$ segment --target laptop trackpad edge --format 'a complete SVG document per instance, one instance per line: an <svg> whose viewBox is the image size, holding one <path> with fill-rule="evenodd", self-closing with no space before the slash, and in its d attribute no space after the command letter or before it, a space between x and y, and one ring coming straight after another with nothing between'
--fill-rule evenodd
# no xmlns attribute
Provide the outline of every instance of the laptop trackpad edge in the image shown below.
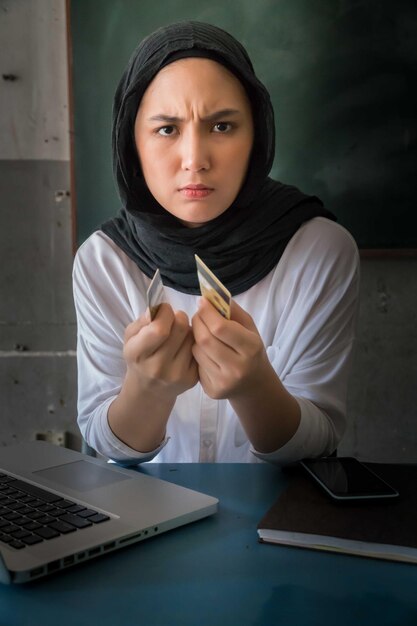
<svg viewBox="0 0 417 626"><path fill-rule="evenodd" d="M108 486L118 482L131 479L122 473L115 472L99 465L80 460L46 468L41 470L35 471L32 473L63 487L82 492L86 492L95 489Z"/></svg>

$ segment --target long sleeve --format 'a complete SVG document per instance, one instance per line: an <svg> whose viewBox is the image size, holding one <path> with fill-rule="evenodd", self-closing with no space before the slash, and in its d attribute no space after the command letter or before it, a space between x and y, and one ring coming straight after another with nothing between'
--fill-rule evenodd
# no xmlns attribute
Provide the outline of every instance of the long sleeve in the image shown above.
<svg viewBox="0 0 417 626"><path fill-rule="evenodd" d="M346 423L346 402L352 351L354 341L358 300L359 278L359 258L356 245L345 229L322 218L317 218L302 227L290 242L270 285L270 299L276 324L274 335L268 346L268 356L286 389L297 399L301 410L301 420L298 430L290 441L274 453L266 454L254 453L261 459L279 463L284 463L305 457L331 454L337 446L344 432Z"/></svg>
<svg viewBox="0 0 417 626"><path fill-rule="evenodd" d="M124 331L126 326L145 310L144 294L146 290L145 278L140 274L135 275L136 282L128 273L124 264L128 261L123 255L111 254L111 247L106 237L103 241L100 234L96 233L93 238L81 247L75 259L73 271L73 286L78 328L77 351L78 375L78 423L82 434L88 444L104 456L129 464L149 461L161 450L165 442L155 451L144 454L132 449L117 438L111 430L107 418L108 408L120 391L125 376L126 368L122 353Z"/></svg>

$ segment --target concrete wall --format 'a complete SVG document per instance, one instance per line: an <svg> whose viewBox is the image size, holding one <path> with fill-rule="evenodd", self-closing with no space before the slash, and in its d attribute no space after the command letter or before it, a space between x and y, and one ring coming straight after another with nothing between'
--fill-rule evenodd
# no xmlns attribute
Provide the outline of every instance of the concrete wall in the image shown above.
<svg viewBox="0 0 417 626"><path fill-rule="evenodd" d="M353 363L348 405L348 428L339 450L340 454L350 454L359 458L383 462L417 462L417 259L399 260L377 260L363 259L361 265L361 291L356 350Z"/></svg>
<svg viewBox="0 0 417 626"><path fill-rule="evenodd" d="M36 433L70 433L69 444L76 447L80 444L75 420L76 412L75 320L71 290L72 245L71 237L70 168L65 0L0 0L0 246L1 254L0 277L0 391L2 400L0 411L0 445L34 438Z"/></svg>
<svg viewBox="0 0 417 626"><path fill-rule="evenodd" d="M65 5L64 0L0 0L0 248L1 252L0 283L0 445L34 438L37 432L69 433L68 445L79 448L80 442L76 421L75 319L71 291L71 226L68 110ZM417 315L417 260L362 259L361 308L349 400L349 426L339 452L365 459L387 461L417 461Z"/></svg>

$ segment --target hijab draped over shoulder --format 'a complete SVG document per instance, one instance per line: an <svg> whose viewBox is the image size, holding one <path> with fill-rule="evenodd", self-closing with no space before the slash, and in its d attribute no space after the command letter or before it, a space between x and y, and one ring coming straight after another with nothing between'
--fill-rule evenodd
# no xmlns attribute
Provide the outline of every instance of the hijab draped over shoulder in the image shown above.
<svg viewBox="0 0 417 626"><path fill-rule="evenodd" d="M191 21L186 21L161 28L143 40L133 54L117 88L114 101L112 137L113 167L122 205L118 216L102 225L102 229L136 264L150 278L159 267L164 284L184 293L200 294L198 283L194 255L198 254L234 295L244 292L263 278L276 266L288 242L302 223L316 216L334 217L315 196L304 195L297 188L274 181L268 177L274 159L275 139L274 115L269 93L255 75L252 64L243 46L228 33L212 25ZM219 62L239 79L247 92L252 107L255 137L247 174L238 196L226 211L211 221L194 228L188 228L158 204L146 186L140 167L135 143L134 132L136 114L145 91L159 70L173 61L187 57L204 57Z"/></svg>

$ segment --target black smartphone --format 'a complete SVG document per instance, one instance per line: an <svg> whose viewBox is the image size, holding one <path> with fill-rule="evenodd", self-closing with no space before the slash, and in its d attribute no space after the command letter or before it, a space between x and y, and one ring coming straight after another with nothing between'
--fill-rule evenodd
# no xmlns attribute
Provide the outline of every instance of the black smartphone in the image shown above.
<svg viewBox="0 0 417 626"><path fill-rule="evenodd" d="M301 465L329 496L338 502L354 500L377 499L394 498L399 496L398 491L391 486L362 463L353 457L325 457L327 458L307 459L300 461Z"/></svg>

